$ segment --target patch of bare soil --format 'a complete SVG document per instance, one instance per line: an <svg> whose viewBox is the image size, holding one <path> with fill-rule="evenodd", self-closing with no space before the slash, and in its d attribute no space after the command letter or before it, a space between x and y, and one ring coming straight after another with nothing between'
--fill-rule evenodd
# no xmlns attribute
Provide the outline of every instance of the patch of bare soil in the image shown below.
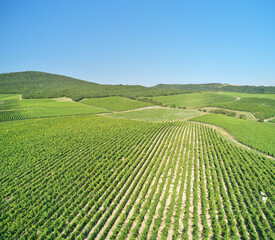
<svg viewBox="0 0 275 240"><path fill-rule="evenodd" d="M270 118L264 119L264 122L267 122L272 120L275 119L275 116Z"/></svg>
<svg viewBox="0 0 275 240"><path fill-rule="evenodd" d="M72 102L74 101L70 98L63 97L59 98L54 98L52 99L58 102Z"/></svg>

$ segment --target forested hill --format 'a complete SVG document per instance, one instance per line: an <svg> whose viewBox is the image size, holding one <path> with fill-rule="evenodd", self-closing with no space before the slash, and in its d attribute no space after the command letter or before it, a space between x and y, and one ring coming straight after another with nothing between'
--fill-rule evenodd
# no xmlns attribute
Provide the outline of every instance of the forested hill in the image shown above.
<svg viewBox="0 0 275 240"><path fill-rule="evenodd" d="M208 84L159 84L155 86L156 88L170 90L174 90L195 91L215 91L234 92L249 93L270 94L275 94L275 87L269 86L268 87L262 86L241 86L224 84L216 83L210 83Z"/></svg>
<svg viewBox="0 0 275 240"><path fill-rule="evenodd" d="M198 91L230 91L248 93L275 93L275 87L253 86L235 86L216 83L210 84L160 84L153 87L146 87L138 85L104 85L77 79L61 75L47 73L34 71L25 71L27 72L4 73L0 75L0 93L9 93L22 94L23 98L49 98L66 96L71 98L74 100L79 100L84 98L95 97L115 96L136 97L149 97L184 93Z"/></svg>
<svg viewBox="0 0 275 240"><path fill-rule="evenodd" d="M24 98L37 98L60 97L65 96L77 100L84 98L93 97L115 96L140 97L175 94L185 92L180 90L169 90L150 87L149 88L137 85L103 85L91 82L89 82L61 75L32 71L8 73L0 74L0 93L13 93L22 94Z"/></svg>

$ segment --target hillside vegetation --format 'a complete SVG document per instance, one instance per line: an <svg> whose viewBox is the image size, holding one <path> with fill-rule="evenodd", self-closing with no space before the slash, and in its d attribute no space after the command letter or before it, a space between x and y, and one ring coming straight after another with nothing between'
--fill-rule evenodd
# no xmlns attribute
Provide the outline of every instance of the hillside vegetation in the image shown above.
<svg viewBox="0 0 275 240"><path fill-rule="evenodd" d="M179 90L170 90L154 88L149 88L136 85L103 85L94 83L60 75L41 72L28 71L26 72L6 73L0 74L0 93L7 93L22 94L24 98L48 98L61 97L65 96L73 99L74 100L79 100L85 98L97 97L112 96L129 96L134 97L145 96L168 95L183 92Z"/></svg>
<svg viewBox="0 0 275 240"><path fill-rule="evenodd" d="M196 121L200 122L207 123L222 127L232 133L234 137L244 144L263 152L271 156L275 156L275 150L274 146L275 140L275 125L267 123L260 123L252 121L235 118L222 115L210 114L206 114L208 115L199 116L192 119L192 121Z"/></svg>
<svg viewBox="0 0 275 240"><path fill-rule="evenodd" d="M257 97L249 98L245 97L237 101L226 103L213 103L208 105L211 106L218 107L222 108L235 110L251 112L256 118L261 120L269 118L275 116L275 99L267 98L255 98Z"/></svg>
<svg viewBox="0 0 275 240"><path fill-rule="evenodd" d="M99 113L108 112L108 110L75 102L67 101L57 101L53 99L27 99L19 100L19 95L4 95L0 94L0 122L26 119L47 117L62 116L85 114L94 114Z"/></svg>
<svg viewBox="0 0 275 240"><path fill-rule="evenodd" d="M232 92L218 92L218 94L224 95L237 97L242 98L266 98L275 99L275 94L258 94L248 93Z"/></svg>
<svg viewBox="0 0 275 240"><path fill-rule="evenodd" d="M244 93L263 94L275 94L275 87L269 86L270 87L260 86L241 86L224 84L216 83L211 83L207 84L159 84L154 87L161 89L174 90L195 91L212 91L237 92Z"/></svg>
<svg viewBox="0 0 275 240"><path fill-rule="evenodd" d="M194 110L177 109L165 108L161 108L155 107L157 108L149 108L140 110L123 112L113 113L104 114L104 116L115 118L127 119L138 120L156 122L160 122L182 120L194 116L202 115L204 113Z"/></svg>
<svg viewBox="0 0 275 240"><path fill-rule="evenodd" d="M143 102L122 97L107 97L105 98L92 98L81 100L80 102L84 104L88 104L89 105L98 107L103 108L114 111L121 111L134 109L151 106L153 105L151 103Z"/></svg>
<svg viewBox="0 0 275 240"><path fill-rule="evenodd" d="M175 95L167 96L152 97L153 100L164 104L170 106L184 107L193 108L198 108L200 107L207 106L210 104L224 102L231 102L235 100L236 98L232 96L226 96L215 93L212 93L205 92L201 93L191 93Z"/></svg>
<svg viewBox="0 0 275 240"><path fill-rule="evenodd" d="M96 84L58 75L36 72L0 74L0 239L68 239L72 240L95 239L244 239L268 240L275 239L274 231L275 197L275 162L271 156L275 157L275 123L256 122L251 113L236 112L234 108L252 112L258 117L273 116L265 120L274 121L274 98L272 94L254 94L230 92L200 92L183 94L182 90L174 89L170 90L137 86L116 86ZM247 116L254 120L241 120ZM220 107L204 107L211 105ZM216 114L208 114L211 110ZM251 147L239 146L244 144ZM221 109L225 107L233 110ZM263 153L271 155L267 157ZM182 93L177 95L168 94Z"/></svg>

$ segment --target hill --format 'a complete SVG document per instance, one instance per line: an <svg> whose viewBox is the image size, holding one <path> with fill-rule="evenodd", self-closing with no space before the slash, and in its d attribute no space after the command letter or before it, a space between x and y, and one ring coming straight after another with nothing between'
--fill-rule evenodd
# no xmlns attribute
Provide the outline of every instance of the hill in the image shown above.
<svg viewBox="0 0 275 240"><path fill-rule="evenodd" d="M267 94L275 94L275 87L270 86L264 87L266 86L247 86L249 85L243 86L232 85L217 83L210 83L208 84L159 84L155 86L156 88L170 90L174 90L195 91L216 91L235 92L246 93Z"/></svg>
<svg viewBox="0 0 275 240"><path fill-rule="evenodd" d="M116 96L137 97L166 95L184 92L180 90L169 90L150 87L149 88L137 85L103 85L91 82L89 82L61 75L53 74L43 72L27 71L26 72L4 73L0 75L0 93L4 94L8 93L13 94L22 94L24 98L49 98L66 96L71 98L74 100L79 100L85 98L93 97Z"/></svg>

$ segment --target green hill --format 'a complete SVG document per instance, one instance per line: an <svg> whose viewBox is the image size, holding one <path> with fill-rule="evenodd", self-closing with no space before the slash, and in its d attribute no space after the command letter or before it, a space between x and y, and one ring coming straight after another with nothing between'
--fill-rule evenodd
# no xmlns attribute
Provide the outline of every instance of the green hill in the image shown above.
<svg viewBox="0 0 275 240"><path fill-rule="evenodd" d="M71 98L74 100L79 100L83 98L113 96L139 97L150 96L166 95L184 92L180 90L172 90L160 89L152 87L149 88L137 85L103 85L91 82L89 82L61 75L46 73L42 72L26 71L27 72L4 73L0 75L0 93L4 94L8 93L17 94L22 94L24 98L49 98L66 96Z"/></svg>
<svg viewBox="0 0 275 240"><path fill-rule="evenodd" d="M246 93L267 94L275 94L275 87L270 86L264 87L266 86L247 86L249 85L244 86L230 85L226 84L214 83L211 83L207 84L159 84L155 86L156 88L170 90L174 90L195 91L216 91L235 92Z"/></svg>

